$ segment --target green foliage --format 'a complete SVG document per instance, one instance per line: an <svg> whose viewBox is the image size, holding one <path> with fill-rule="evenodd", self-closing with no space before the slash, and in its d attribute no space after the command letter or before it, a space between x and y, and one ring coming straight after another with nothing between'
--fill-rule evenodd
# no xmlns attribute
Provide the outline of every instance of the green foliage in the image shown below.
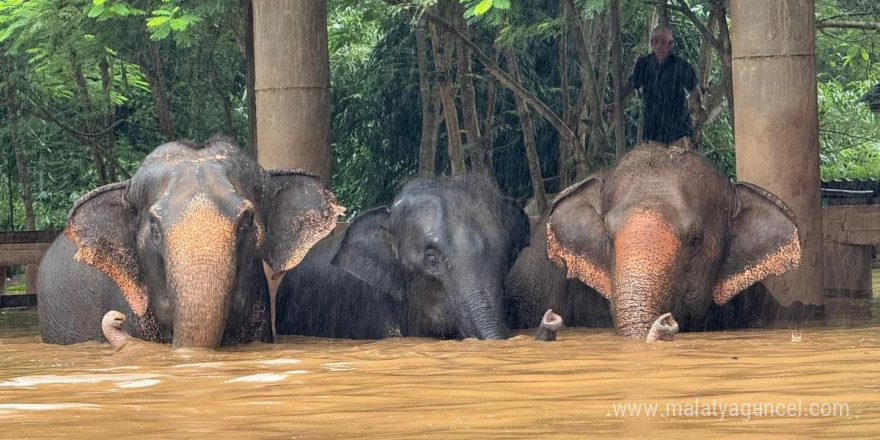
<svg viewBox="0 0 880 440"><path fill-rule="evenodd" d="M583 19L591 19L597 14L605 10L610 0L574 0L574 4ZM623 13L630 9L621 7Z"/></svg>
<svg viewBox="0 0 880 440"><path fill-rule="evenodd" d="M91 5L86 5L86 12L88 17L102 21L114 18L125 18L131 16L137 16L146 14L146 11L132 7L125 2L121 1L93 0Z"/></svg>
<svg viewBox="0 0 880 440"><path fill-rule="evenodd" d="M161 40L173 34L177 43L183 45L188 45L192 43L190 33L185 31L200 21L200 17L194 14L185 12L178 6L174 6L173 4L163 3L162 8L152 11L152 15L146 22L147 27L151 33L150 38L153 40Z"/></svg>
<svg viewBox="0 0 880 440"><path fill-rule="evenodd" d="M14 90L20 107L14 127L6 113L0 131L0 168L0 229L22 229L25 224L16 164L11 145L25 145L37 228L62 228L71 204L84 193L102 184L91 152L97 147L106 166L115 166L118 180L133 174L147 153L164 141L155 129L157 125L153 96L142 67L150 52L148 41L155 41L164 66L160 72L179 135L200 141L216 133L229 133L241 141L247 138L244 65L238 42L243 28L240 2L229 0L194 4L164 0L0 0L0 70L8 73L0 78L2 90ZM111 83L105 91L100 65L106 63ZM112 149L105 146L107 132L113 135ZM160 16L168 19L160 22L149 21ZM117 123L106 127L111 115Z"/></svg>
<svg viewBox="0 0 880 440"><path fill-rule="evenodd" d="M510 9L511 5L510 0L479 0L475 1L463 0L459 0L467 6L464 15L465 18L479 17L494 9L493 13L501 13Z"/></svg>
<svg viewBox="0 0 880 440"><path fill-rule="evenodd" d="M0 0L0 91L12 91L20 109L10 118L6 93L0 113L0 229L21 229L26 224L12 145L23 145L29 168L37 228L63 227L69 207L80 195L101 184L92 151L99 149L106 164L118 166L118 180L133 174L145 155L165 140L159 133L153 93L145 71L152 49L159 53L161 79L179 136L200 141L218 132L234 135L243 145L247 138L246 80L243 55L244 25L240 0L189 2L181 0ZM439 0L416 0L391 7L385 0L329 0L328 5L328 38L331 68L334 189L350 215L389 201L397 188L416 172L421 131L421 104L413 27L427 10L435 10ZM880 177L880 118L857 100L880 79L880 34L854 29L825 28L816 32L822 177ZM488 54L496 40L516 53L524 87L560 115L563 90L560 86L558 37L565 24L559 16L559 1L460 0L475 43ZM492 150L495 179L507 194L521 199L531 193L519 119L510 90L498 85ZM621 0L623 71L628 72L638 56L647 53L647 24L653 2ZM730 115L724 114L704 130L702 150L728 176L736 174ZM873 0L817 0L817 20L880 20L880 3ZM558 134L544 119L533 114L539 156L548 191L557 191ZM693 63L697 58L703 36L681 13L670 14L676 34L676 52ZM484 118L489 74L479 62L471 65L479 114ZM573 0L577 14L584 20L604 18L609 0ZM569 103L576 99L582 78L573 40L569 38ZM609 145L587 145L590 171L614 161ZM639 100L631 99L625 109L628 144L633 145L641 109ZM446 132L442 127L436 164L445 169ZM690 1L694 13L705 20L708 1ZM710 68L711 83L721 80L720 64L716 58ZM105 90L101 64L106 63L111 82ZM611 101L610 85L600 92L604 104ZM588 115L585 124L608 124ZM106 145L105 129L112 133L112 148ZM603 36L598 50L608 50ZM107 128L111 116L120 123ZM498 64L507 69L503 56Z"/></svg>
<svg viewBox="0 0 880 440"><path fill-rule="evenodd" d="M26 284L22 283L17 283L19 284L14 284L10 285L6 288L6 292L9 293L25 293L27 292L27 288Z"/></svg>
<svg viewBox="0 0 880 440"><path fill-rule="evenodd" d="M866 105L857 103L860 96L873 85L873 81L858 81L847 84L839 78L833 78L827 75L821 75L818 83L820 124L820 159L823 179L850 178L880 178L880 116L871 113Z"/></svg>
<svg viewBox="0 0 880 440"><path fill-rule="evenodd" d="M417 71L410 22L410 17L390 14L376 14L374 23L360 23L372 30L362 39L335 39L346 44L331 45L331 61L343 54L361 54L340 63L331 63L333 102L332 106L333 148L333 189L340 201L348 208L347 213L351 218L366 209L390 202L398 186L416 172L421 120ZM341 14L330 14L330 38L334 39L334 24L347 20L346 15L355 11L350 9Z"/></svg>

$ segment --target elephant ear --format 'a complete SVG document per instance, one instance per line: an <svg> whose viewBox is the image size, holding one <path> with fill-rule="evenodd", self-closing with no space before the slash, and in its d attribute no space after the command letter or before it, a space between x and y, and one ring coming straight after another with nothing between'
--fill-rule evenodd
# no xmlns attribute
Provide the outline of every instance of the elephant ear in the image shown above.
<svg viewBox="0 0 880 440"><path fill-rule="evenodd" d="M738 206L731 221L730 237L725 260L720 270L719 279L713 290L713 296L716 303L720 305L727 302L744 289L770 275L781 275L791 268L799 265L802 255L796 218L792 212L779 198L760 187L746 183L736 183L735 188L738 200Z"/></svg>
<svg viewBox="0 0 880 440"><path fill-rule="evenodd" d="M510 252L508 256L508 265L512 265L516 259L520 251L530 245L530 235L531 235L529 218L521 206L513 200L507 199L502 200L501 217L501 221L512 240L511 245Z"/></svg>
<svg viewBox="0 0 880 440"><path fill-rule="evenodd" d="M131 307L132 311L139 316L144 316L148 303L147 290L141 274L136 256L135 240L137 225L137 213L124 197L130 183L126 181L103 186L88 193L76 202L71 210L65 231L66 234L76 246L75 260L95 267L114 281Z"/></svg>
<svg viewBox="0 0 880 440"><path fill-rule="evenodd" d="M331 232L337 224L337 217L345 212L345 208L338 204L334 194L328 190L317 176L298 171L284 170L274 170L269 172L270 180L267 187L271 196L263 202L268 204L266 219L266 239L261 247L262 258L269 266L273 272L272 279L276 279L300 263L312 246Z"/></svg>
<svg viewBox="0 0 880 440"><path fill-rule="evenodd" d="M404 275L397 254L393 237L388 227L389 212L387 207L379 207L366 212L357 217L350 225L346 231L339 248L331 263L333 265L341 268L371 286L390 295L397 300L402 300L405 288Z"/></svg>
<svg viewBox="0 0 880 440"><path fill-rule="evenodd" d="M601 201L601 193L604 182L599 176L594 175L562 191L553 202L547 224L547 257L559 266L566 269L567 277L578 279L609 299L611 293L610 272L610 258L608 254L607 235L603 217L603 209Z"/></svg>

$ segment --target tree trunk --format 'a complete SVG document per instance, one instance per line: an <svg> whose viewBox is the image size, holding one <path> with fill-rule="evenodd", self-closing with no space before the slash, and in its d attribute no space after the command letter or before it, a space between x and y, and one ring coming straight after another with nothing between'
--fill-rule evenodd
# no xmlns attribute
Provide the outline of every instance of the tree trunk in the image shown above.
<svg viewBox="0 0 880 440"><path fill-rule="evenodd" d="M232 105L230 101L229 96L222 87L217 89L218 96L221 102L223 107L224 121L225 128L224 132L226 135L233 136L235 133L234 124L231 107Z"/></svg>
<svg viewBox="0 0 880 440"><path fill-rule="evenodd" d="M516 104L521 123L523 137L524 143L536 206L542 216L548 211L548 204L542 178L539 160L534 139L534 135L531 118L528 107L524 99L515 95ZM505 53L507 59L508 69L513 79L519 84L520 78L516 59L513 50L509 49Z"/></svg>
<svg viewBox="0 0 880 440"><path fill-rule="evenodd" d="M615 150L618 161L626 154L625 141L625 131L622 105L621 92L623 86L622 57L620 37L619 0L611 0L609 5L612 48L611 52L612 62L612 79L614 90L614 103L617 110L614 112L615 122Z"/></svg>
<svg viewBox="0 0 880 440"><path fill-rule="evenodd" d="M712 56L714 50L710 41L704 38L702 43L696 68L698 81L698 86L704 91L708 89L709 84ZM692 148L697 148L702 142L702 130L706 123L708 118L708 114L703 112L695 112L693 123L693 133L691 141ZM709 12L707 20L707 27L710 34L714 34L717 21L715 8ZM708 96L703 92L703 106L709 109L708 105Z"/></svg>
<svg viewBox="0 0 880 440"><path fill-rule="evenodd" d="M476 107L476 95L471 70L471 54L469 48L462 40L458 40L457 51L458 74L461 98L462 115L465 123L465 138L471 164L471 171L483 175L489 175L489 170L487 166L486 153L483 149L482 139ZM470 31L463 17L464 10L460 2L453 2L453 14L456 18L455 22L461 32L467 39L471 38Z"/></svg>
<svg viewBox="0 0 880 440"><path fill-rule="evenodd" d="M718 33L717 38L708 26L701 22L694 12L690 10L689 5L682 0L678 0L677 5L671 5L667 6L679 11L687 17L702 34L704 41L708 41L711 43L719 57L722 68L722 82L725 88L725 92L730 110L731 122L734 127L734 105L732 63L731 51L730 30L727 23L727 10L724 4L724 0L713 0L713 12L718 28Z"/></svg>
<svg viewBox="0 0 880 440"><path fill-rule="evenodd" d="M246 149L257 159L257 119L255 85L254 33L253 8L252 0L244 0L244 22L245 26L244 41L244 51L246 70L246 93L247 115L249 134L249 143Z"/></svg>
<svg viewBox="0 0 880 440"><path fill-rule="evenodd" d="M145 78L150 88L154 103L161 132L167 141L172 141L177 139L177 135L173 120L172 114L167 99L164 85L161 74L161 58L157 44L145 35L146 52L142 52L138 58L139 64L145 75Z"/></svg>
<svg viewBox="0 0 880 440"><path fill-rule="evenodd" d="M425 24L420 22L415 31L419 77L420 95L422 102L422 125L419 156L419 175L431 175L435 174L436 150L437 146L438 112L435 94L430 85L427 70L427 54L425 28Z"/></svg>
<svg viewBox="0 0 880 440"><path fill-rule="evenodd" d="M718 39L720 40L722 51L719 55L722 66L722 76L725 86L731 120L731 127L735 127L733 70L730 31L727 22L727 11L725 6L723 0L714 0L715 13L719 32ZM734 132L733 134L735 139L735 128L733 128Z"/></svg>
<svg viewBox="0 0 880 440"><path fill-rule="evenodd" d="M453 46L448 44L445 40L445 31L438 29L436 25L431 24L432 47L434 58L434 62L446 125L448 149L451 171L454 176L466 172L465 166L458 119L458 114L452 89L450 68L451 62L451 55L449 51Z"/></svg>
<svg viewBox="0 0 880 440"><path fill-rule="evenodd" d="M670 25L670 17L668 9L666 8L667 0L656 0L656 5L655 10L657 14L657 24L668 29ZM653 30L653 26L648 29L649 33Z"/></svg>
<svg viewBox="0 0 880 440"><path fill-rule="evenodd" d="M99 67L102 81L104 122L104 126L107 132L104 136L105 140L103 153L107 160L106 171L106 184L117 181L117 162L115 154L115 131L111 128L115 122L115 113L111 98L112 77L108 58L105 56L99 61Z"/></svg>
<svg viewBox="0 0 880 440"><path fill-rule="evenodd" d="M494 176L492 147L494 140L493 130L496 110L497 90L497 82L494 76L490 75L487 80L486 91L487 96L486 101L486 113L484 121L484 126L481 139L482 149L486 155L488 172ZM493 46L493 52L492 59L496 66L501 54L497 43L501 28L496 33L495 43Z"/></svg>
<svg viewBox="0 0 880 440"><path fill-rule="evenodd" d="M18 132L18 107L17 92L13 87L8 85L6 89L7 115L10 124L11 136L21 191L20 196L24 207L26 218L26 228L29 230L35 230L35 215L33 205L33 199L30 187L30 178L27 163L27 157L24 149L21 143L21 137Z"/></svg>
<svg viewBox="0 0 880 440"><path fill-rule="evenodd" d="M561 0L558 3L559 14L562 18L562 27L558 37L558 50L561 98L562 114L562 118L566 125L572 126L570 122L572 110L570 106L569 98L568 69L568 18L567 1ZM569 147L570 141L564 137L560 136L559 143L558 174L558 183L559 191L571 185L570 172L570 160L569 162L570 151Z"/></svg>
<svg viewBox="0 0 880 440"><path fill-rule="evenodd" d="M599 50L598 45L605 41L611 41L602 32L605 23L597 17L589 20L583 20L578 14L574 13L573 18L569 23L573 36L574 45L580 64L581 90L575 107L581 114L571 116L581 122L584 115L588 121L585 125L585 143L590 149L589 157L597 157L603 152L608 140L603 128L603 119L602 110L604 103L603 97L607 79L607 56L594 62L592 55L597 53L599 57L610 53L610 42L606 50ZM579 145L574 145L570 147L576 152L575 175L582 175L587 171L588 155ZM568 0L568 10L576 11L575 5Z"/></svg>
<svg viewBox="0 0 880 440"><path fill-rule="evenodd" d="M80 110L89 122L86 125L88 132L96 132L96 125L91 122L94 115L94 110L91 105L91 98L88 91L87 84L82 71L82 67L77 56L76 52L72 52L69 57L70 59L72 72L77 89L77 97L80 106ZM109 183L100 144L92 139L88 139L87 144L89 145L92 157L92 161L101 184L105 184Z"/></svg>
<svg viewBox="0 0 880 440"><path fill-rule="evenodd" d="M709 84L711 69L711 62L714 49L710 41L706 39L703 39L697 64L697 70L698 80L701 86L707 88ZM707 20L707 27L710 34L714 34L716 30L717 19L714 7L709 13Z"/></svg>

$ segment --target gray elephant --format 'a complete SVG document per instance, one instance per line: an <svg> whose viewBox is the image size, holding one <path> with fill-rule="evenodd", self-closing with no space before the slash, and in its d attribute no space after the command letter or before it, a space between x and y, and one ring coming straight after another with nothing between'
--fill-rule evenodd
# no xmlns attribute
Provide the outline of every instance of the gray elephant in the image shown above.
<svg viewBox="0 0 880 440"><path fill-rule="evenodd" d="M502 197L492 183L474 176L457 176L450 178L416 178L405 185L389 206L371 210L357 217L343 234L323 240L314 247L299 266L287 273L278 290L276 330L280 334L371 339L393 336L419 336L445 338L474 337L484 339L507 338L502 307L504 277L520 249L529 242L529 226L527 218L518 204Z"/></svg>
<svg viewBox="0 0 880 440"><path fill-rule="evenodd" d="M554 200L549 217L541 222L532 246L524 250L509 275L507 299L508 318L514 327L535 327L541 311L553 307L571 325L598 324L609 313L619 335L644 340L653 322L669 311L684 331L703 328L711 305L724 305L742 290L771 274L779 275L800 263L801 251L795 217L781 200L760 187L746 183L729 183L703 156L674 148L640 146L631 151L619 163L567 188Z"/></svg>
<svg viewBox="0 0 880 440"><path fill-rule="evenodd" d="M72 208L65 231L55 240L42 260L38 277L38 306L42 338L45 343L65 344L105 339L98 324L108 310L120 310L130 321L131 336L150 341L173 343L173 347L215 347L250 341L271 341L270 298L263 264L264 260L277 277L297 264L311 247L334 228L342 209L316 176L294 171L266 171L229 141L214 137L203 145L175 141L156 147L129 181L103 186L83 196Z"/></svg>

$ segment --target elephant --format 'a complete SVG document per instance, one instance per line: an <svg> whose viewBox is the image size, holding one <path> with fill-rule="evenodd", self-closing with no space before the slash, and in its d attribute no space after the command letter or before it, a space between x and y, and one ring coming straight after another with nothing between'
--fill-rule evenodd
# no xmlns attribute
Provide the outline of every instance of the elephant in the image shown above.
<svg viewBox="0 0 880 440"><path fill-rule="evenodd" d="M344 210L318 177L301 171L283 170L267 171L230 140L217 136L200 145L181 140L161 145L148 155L131 179L97 188L80 198L71 209L65 231L56 238L43 257L38 275L38 311L42 340L47 343L66 344L106 339L97 325L108 310L119 310L130 320L132 336L152 342L171 342L173 347L215 348L244 342L273 340L267 274L278 278L300 261L310 248L336 226L336 219Z"/></svg>
<svg viewBox="0 0 880 440"><path fill-rule="evenodd" d="M500 339L508 337L502 306L504 277L520 249L528 244L530 230L527 218L518 204L503 197L492 182L469 174L451 177L417 177L403 186L389 205L363 212L352 222L344 233L323 240L313 247L300 265L286 274L278 290L276 333L356 339L376 339L399 336Z"/></svg>
<svg viewBox="0 0 880 440"><path fill-rule="evenodd" d="M509 324L514 328L536 327L533 317L552 306L571 325L603 325L608 316L619 335L644 340L655 319L669 311L682 329L692 331L704 328L710 308L726 304L742 290L772 274L779 275L800 264L801 252L798 227L794 214L779 198L758 186L743 182L733 183L718 173L707 159L696 153L676 148L640 146L633 149L617 163L563 190L554 200L548 216L540 220L529 248L524 249L510 272L505 297Z"/></svg>

